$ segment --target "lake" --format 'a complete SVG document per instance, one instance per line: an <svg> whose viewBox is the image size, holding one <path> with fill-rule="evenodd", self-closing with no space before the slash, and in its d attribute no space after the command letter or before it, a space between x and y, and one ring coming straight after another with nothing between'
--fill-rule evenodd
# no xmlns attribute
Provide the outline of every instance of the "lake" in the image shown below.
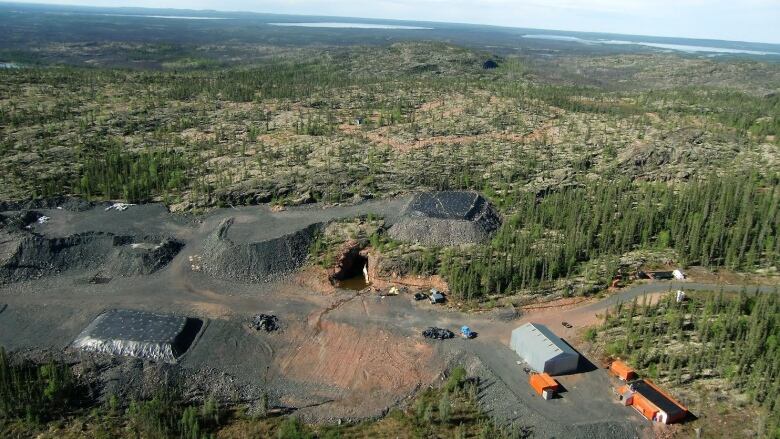
<svg viewBox="0 0 780 439"><path fill-rule="evenodd" d="M383 24L367 23L337 22L290 22L288 23L281 22L277 23L267 23L272 26L297 27L328 28L344 28L367 29L390 29L413 30L429 30L434 29L428 27L408 26Z"/></svg>
<svg viewBox="0 0 780 439"><path fill-rule="evenodd" d="M530 34L522 36L525 38L573 42L590 45L598 44L619 45L637 45L670 51L679 51L689 53L739 54L762 55L780 55L780 52L774 52L739 49L710 46L703 46L663 43L657 43L641 41L613 40L591 40L571 36L548 34Z"/></svg>

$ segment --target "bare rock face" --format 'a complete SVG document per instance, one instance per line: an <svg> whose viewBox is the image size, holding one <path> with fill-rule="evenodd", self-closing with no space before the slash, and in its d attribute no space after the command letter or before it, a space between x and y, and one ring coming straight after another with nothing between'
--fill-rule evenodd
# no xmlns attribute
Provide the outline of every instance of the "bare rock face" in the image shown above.
<svg viewBox="0 0 780 439"><path fill-rule="evenodd" d="M389 230L389 235L396 240L432 246L447 246L486 242L502 224L499 215L486 199L476 192L464 191L439 191L417 193L402 210L401 217Z"/></svg>

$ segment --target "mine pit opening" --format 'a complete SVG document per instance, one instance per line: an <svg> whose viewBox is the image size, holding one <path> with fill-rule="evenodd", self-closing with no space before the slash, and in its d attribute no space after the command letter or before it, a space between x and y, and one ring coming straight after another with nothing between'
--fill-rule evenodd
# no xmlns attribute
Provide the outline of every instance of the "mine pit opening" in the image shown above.
<svg viewBox="0 0 780 439"><path fill-rule="evenodd" d="M336 285L340 288L360 291L370 286L369 280L364 273L364 269L368 271L368 257L363 255L358 252L351 252L344 256L342 263L341 270L336 273L333 278Z"/></svg>

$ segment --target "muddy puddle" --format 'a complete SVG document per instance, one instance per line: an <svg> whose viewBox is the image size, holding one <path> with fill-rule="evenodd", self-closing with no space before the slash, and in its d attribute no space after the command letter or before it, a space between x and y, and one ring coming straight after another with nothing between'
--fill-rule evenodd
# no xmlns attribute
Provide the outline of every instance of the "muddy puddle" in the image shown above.
<svg viewBox="0 0 780 439"><path fill-rule="evenodd" d="M338 281L337 280L337 285L339 288L351 290L360 291L370 286L372 284L367 281L364 275L362 274L350 278Z"/></svg>

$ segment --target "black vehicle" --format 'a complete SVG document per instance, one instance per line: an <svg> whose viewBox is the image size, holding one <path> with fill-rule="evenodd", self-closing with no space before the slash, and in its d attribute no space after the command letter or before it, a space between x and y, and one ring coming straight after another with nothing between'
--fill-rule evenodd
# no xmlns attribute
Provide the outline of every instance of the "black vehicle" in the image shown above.
<svg viewBox="0 0 780 439"><path fill-rule="evenodd" d="M428 296L425 294L421 292L417 292L413 296L416 301L418 301L426 299Z"/></svg>
<svg viewBox="0 0 780 439"><path fill-rule="evenodd" d="M446 329L434 327L429 327L421 333L426 338L443 340L450 339L454 337L454 333L451 331Z"/></svg>
<svg viewBox="0 0 780 439"><path fill-rule="evenodd" d="M564 326L566 328L572 328L573 326L567 322L563 321L562 323L561 321L562 326Z"/></svg>

